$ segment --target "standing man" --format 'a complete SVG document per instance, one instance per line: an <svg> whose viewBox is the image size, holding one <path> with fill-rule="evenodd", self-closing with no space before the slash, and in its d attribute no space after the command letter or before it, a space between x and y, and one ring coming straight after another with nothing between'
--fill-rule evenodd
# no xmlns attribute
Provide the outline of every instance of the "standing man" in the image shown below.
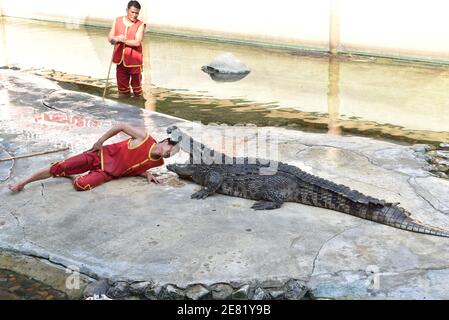
<svg viewBox="0 0 449 320"><path fill-rule="evenodd" d="M109 42L114 45L113 62L117 65L116 74L118 89L120 94L124 96L131 96L130 83L133 90L134 97L142 96L142 71L143 63L142 42L146 24L138 19L141 6L138 1L129 1L126 12L126 16L117 17L114 21L108 36Z"/></svg>

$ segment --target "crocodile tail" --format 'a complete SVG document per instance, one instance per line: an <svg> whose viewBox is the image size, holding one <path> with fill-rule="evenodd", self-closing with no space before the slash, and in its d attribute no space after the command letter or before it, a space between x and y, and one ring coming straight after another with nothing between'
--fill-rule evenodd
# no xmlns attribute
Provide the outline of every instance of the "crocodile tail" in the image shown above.
<svg viewBox="0 0 449 320"><path fill-rule="evenodd" d="M335 193L342 197L342 199L348 199L354 204L371 207L374 206L379 206L394 205L391 203L389 203L383 200L377 199L363 194L357 190L353 190L346 186L341 184L337 184L333 182L308 173L294 166L285 163L279 162L278 165L278 170L282 172L290 174L296 177L302 187L303 184L316 186L321 189L331 193Z"/></svg>
<svg viewBox="0 0 449 320"><path fill-rule="evenodd" d="M439 228L430 226L418 221L411 218L409 213L402 208L395 205L391 206L384 206L377 215L374 214L371 220L385 224L399 229L424 234L449 238L449 231Z"/></svg>

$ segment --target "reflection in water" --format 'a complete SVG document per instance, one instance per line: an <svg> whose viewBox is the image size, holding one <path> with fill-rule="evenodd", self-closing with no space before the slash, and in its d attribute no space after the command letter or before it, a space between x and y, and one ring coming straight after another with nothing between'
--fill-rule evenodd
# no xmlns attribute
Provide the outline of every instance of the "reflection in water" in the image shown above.
<svg viewBox="0 0 449 320"><path fill-rule="evenodd" d="M233 82L238 81L244 78L249 74L247 73L235 74L231 74L221 73L215 72L217 73L208 73L212 80L216 81L217 82Z"/></svg>
<svg viewBox="0 0 449 320"><path fill-rule="evenodd" d="M144 59L143 78L143 96L145 100L144 107L148 110L152 111L156 111L156 100L152 92L151 79L151 67L150 52L150 48L149 41L144 41L143 44Z"/></svg>
<svg viewBox="0 0 449 320"><path fill-rule="evenodd" d="M354 134L394 139L409 142L422 142L436 144L442 141L449 141L449 114L446 109L449 104L449 67L409 64L383 59L356 59L350 56L333 56L266 49L200 41L151 34L146 34L143 42L144 50L144 99L125 99L121 101L144 108L191 120L232 124L241 123L251 123L261 126L277 126L337 134ZM1 43L4 61L26 68L33 68L33 72L59 81L64 88L102 95L111 54L111 48L106 39L108 29L82 26L78 29L68 29L59 24L8 18L0 18L2 31L7 32ZM232 52L250 66L252 71L247 77L237 82L214 82L199 68L222 52ZM111 88L108 92L108 98L118 99L117 89ZM30 35L39 36L40 41L29 42ZM111 79L115 79L113 68Z"/></svg>
<svg viewBox="0 0 449 320"><path fill-rule="evenodd" d="M2 66L8 65L8 55L6 37L5 20L0 17L0 35L1 49L0 54Z"/></svg>
<svg viewBox="0 0 449 320"><path fill-rule="evenodd" d="M329 70L328 74L329 80L329 85L327 98L328 104L328 110L329 120L328 129L328 133L337 135L341 135L341 129L338 121L340 109L339 85L339 81L340 73L339 62L332 53L329 57Z"/></svg>

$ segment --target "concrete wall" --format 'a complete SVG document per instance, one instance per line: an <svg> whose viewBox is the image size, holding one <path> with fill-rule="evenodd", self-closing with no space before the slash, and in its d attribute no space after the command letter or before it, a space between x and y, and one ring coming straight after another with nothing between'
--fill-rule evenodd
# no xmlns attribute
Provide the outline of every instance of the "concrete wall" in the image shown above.
<svg viewBox="0 0 449 320"><path fill-rule="evenodd" d="M430 58L449 61L449 1L443 0L363 0L340 0L340 47L345 51L362 52L395 56Z"/></svg>
<svg viewBox="0 0 449 320"><path fill-rule="evenodd" d="M449 2L444 0L391 0L318 0L314 1L300 0L268 0L252 1L230 0L223 2L212 2L204 0L141 0L142 7L141 18L149 23L149 30L153 31L223 39L325 50L329 50L330 34L336 42L335 46L339 51L398 57L437 60L449 62L449 20L446 16L449 11ZM93 6L91 1L85 0L57 3L51 0L22 0L19 8L15 0L0 0L0 4L3 15L57 21L67 23L109 26L113 17L123 14L127 1L96 0L99 5Z"/></svg>
<svg viewBox="0 0 449 320"><path fill-rule="evenodd" d="M142 8L140 18L149 23L149 30L162 32L179 33L191 35L266 42L306 46L326 50L328 45L328 0L304 1L279 0L275 2L269 0L253 1L230 0L217 4L212 5L210 1L204 0L183 1L179 0L141 0ZM67 2L57 5L53 0L22 0L22 4L19 9L14 0L2 0L4 15L10 16L57 21L68 23L110 26L114 17L124 14L127 1L96 0L101 5L93 6L91 1L85 0Z"/></svg>

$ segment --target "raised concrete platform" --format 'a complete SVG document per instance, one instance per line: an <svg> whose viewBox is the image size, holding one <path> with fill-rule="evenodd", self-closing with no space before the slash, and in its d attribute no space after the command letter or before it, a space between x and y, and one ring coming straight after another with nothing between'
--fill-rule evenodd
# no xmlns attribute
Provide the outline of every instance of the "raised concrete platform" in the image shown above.
<svg viewBox="0 0 449 320"><path fill-rule="evenodd" d="M262 212L249 209L253 201L218 195L199 201L190 199L190 194L199 189L197 185L176 179L163 169L159 170L169 180L163 185L150 185L141 177L112 181L88 192L75 192L68 180L61 178L30 184L20 194L11 194L6 186L9 182L25 176L49 163L88 149L113 121L124 121L136 125L144 125L159 139L164 138L166 127L175 124L189 132L190 124L179 119L113 102L88 95L62 90L52 82L18 71L0 70L0 131L1 157L43 150L69 144L70 151L0 163L0 246L2 250L25 256L38 257L60 267L79 268L81 273L92 279L108 278L118 297L137 292L151 298L168 298L186 295L193 298L228 297L281 297L300 298L307 291L316 298L384 298L449 299L449 239L414 234L360 219L341 213L287 202L280 210ZM424 168L426 164L420 147L410 147L367 138L325 135L275 128L262 128L259 132L269 132L279 151L279 160L296 165L312 173L378 198L401 203L415 218L432 225L449 228L449 181L432 176ZM212 142L220 128L209 130L207 142ZM180 153L168 161L182 161L186 156ZM297 292L296 296L285 296L286 292Z"/></svg>

